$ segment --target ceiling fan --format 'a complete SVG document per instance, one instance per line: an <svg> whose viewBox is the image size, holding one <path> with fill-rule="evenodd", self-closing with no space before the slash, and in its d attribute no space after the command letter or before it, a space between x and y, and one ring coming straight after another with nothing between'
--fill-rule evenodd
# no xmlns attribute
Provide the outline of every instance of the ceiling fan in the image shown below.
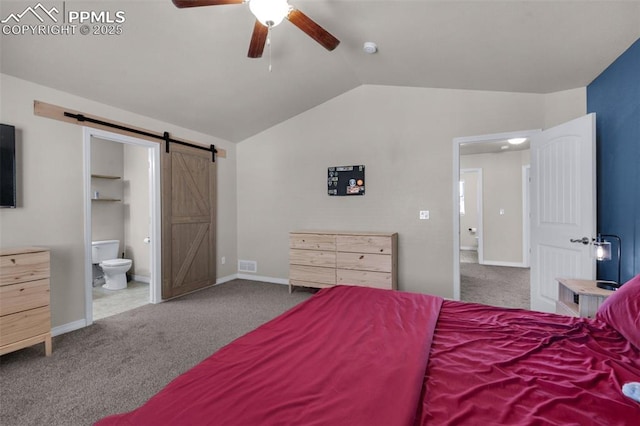
<svg viewBox="0 0 640 426"><path fill-rule="evenodd" d="M337 47L340 41L327 31L300 11L288 4L288 0L171 0L177 8L183 8L248 3L251 12L257 17L249 47L248 58L261 58L270 29L277 26L285 17L292 23L328 50L332 51Z"/></svg>

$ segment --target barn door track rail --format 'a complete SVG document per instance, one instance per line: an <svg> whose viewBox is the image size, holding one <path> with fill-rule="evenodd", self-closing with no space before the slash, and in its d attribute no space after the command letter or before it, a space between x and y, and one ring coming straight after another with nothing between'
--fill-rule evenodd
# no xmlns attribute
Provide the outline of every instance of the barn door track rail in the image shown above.
<svg viewBox="0 0 640 426"><path fill-rule="evenodd" d="M88 122L140 135L165 141L165 147L166 153L170 153L170 143L173 143L198 149L210 151L212 155L212 162L215 162L217 150L213 144L207 147L186 142L174 139L171 138L169 132L164 132L162 135L150 132L140 130L102 120L95 119L90 117L87 117L82 114L77 114L68 112L64 112L64 116L73 118L80 122Z"/></svg>

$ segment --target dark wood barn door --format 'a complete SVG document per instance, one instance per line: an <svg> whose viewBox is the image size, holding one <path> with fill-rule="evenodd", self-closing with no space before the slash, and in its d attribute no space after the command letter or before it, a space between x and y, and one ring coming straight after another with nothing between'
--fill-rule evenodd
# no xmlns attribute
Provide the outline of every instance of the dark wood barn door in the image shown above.
<svg viewBox="0 0 640 426"><path fill-rule="evenodd" d="M163 155L162 172L162 298L167 299L175 297L215 284L216 274L216 163L211 161L211 152L171 143L170 153Z"/></svg>

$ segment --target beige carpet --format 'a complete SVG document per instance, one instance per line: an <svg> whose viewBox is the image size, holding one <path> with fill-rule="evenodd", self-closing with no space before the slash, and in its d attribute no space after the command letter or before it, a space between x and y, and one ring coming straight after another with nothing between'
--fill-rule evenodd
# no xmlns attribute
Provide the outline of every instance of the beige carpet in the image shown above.
<svg viewBox="0 0 640 426"><path fill-rule="evenodd" d="M481 303L494 306L530 309L530 269L510 267L480 265L476 263L460 263L460 277L461 301Z"/></svg>
<svg viewBox="0 0 640 426"><path fill-rule="evenodd" d="M49 358L44 356L43 344L0 356L0 426L49 425L90 425L104 416L130 410L142 404L171 380L228 343L308 298L311 294L300 289L289 295L287 286L239 280L235 280L224 284L157 305L150 304L97 321L91 326L53 338L53 354Z"/></svg>

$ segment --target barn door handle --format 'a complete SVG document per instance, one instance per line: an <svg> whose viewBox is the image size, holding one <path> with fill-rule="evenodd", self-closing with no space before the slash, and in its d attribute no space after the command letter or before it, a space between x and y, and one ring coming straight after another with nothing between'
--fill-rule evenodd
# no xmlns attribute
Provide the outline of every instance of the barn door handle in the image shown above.
<svg viewBox="0 0 640 426"><path fill-rule="evenodd" d="M570 239L570 242L575 243L581 243L585 245L587 245L591 242L590 238L586 237L583 237L579 239Z"/></svg>

